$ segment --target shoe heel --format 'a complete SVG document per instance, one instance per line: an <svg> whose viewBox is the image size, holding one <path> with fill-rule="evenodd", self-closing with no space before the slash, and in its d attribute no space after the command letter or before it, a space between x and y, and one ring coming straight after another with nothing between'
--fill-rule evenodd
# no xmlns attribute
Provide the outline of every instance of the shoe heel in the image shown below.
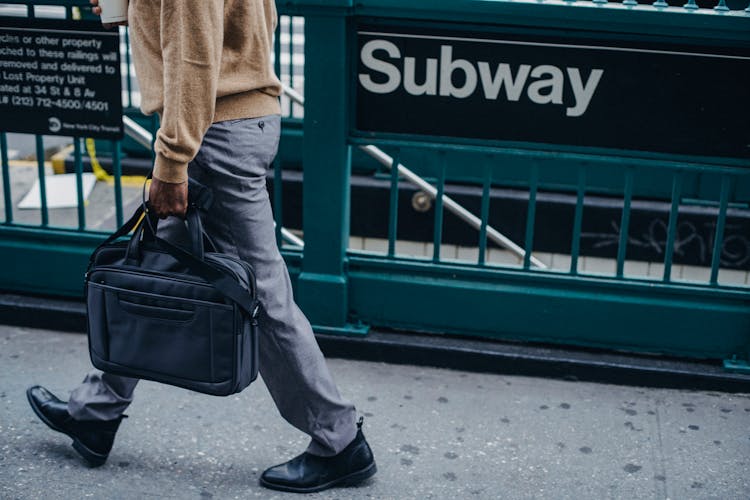
<svg viewBox="0 0 750 500"><path fill-rule="evenodd" d="M72 446L87 462L91 467L98 467L103 465L107 461L107 456L102 456L93 452L87 448L81 443L77 439L73 441Z"/></svg>
<svg viewBox="0 0 750 500"><path fill-rule="evenodd" d="M377 465L373 462L370 466L347 477L341 484L343 486L354 486L358 485L364 481L375 475L377 471Z"/></svg>

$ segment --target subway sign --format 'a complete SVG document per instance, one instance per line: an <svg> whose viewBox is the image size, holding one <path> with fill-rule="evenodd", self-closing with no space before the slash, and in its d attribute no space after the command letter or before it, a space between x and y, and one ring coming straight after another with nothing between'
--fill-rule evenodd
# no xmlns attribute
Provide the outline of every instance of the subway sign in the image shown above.
<svg viewBox="0 0 750 500"><path fill-rule="evenodd" d="M355 127L361 133L402 134L514 142L608 148L691 155L750 158L750 50L700 47L682 45L577 39L569 37L468 32L452 30L360 25L357 30L358 50Z"/></svg>

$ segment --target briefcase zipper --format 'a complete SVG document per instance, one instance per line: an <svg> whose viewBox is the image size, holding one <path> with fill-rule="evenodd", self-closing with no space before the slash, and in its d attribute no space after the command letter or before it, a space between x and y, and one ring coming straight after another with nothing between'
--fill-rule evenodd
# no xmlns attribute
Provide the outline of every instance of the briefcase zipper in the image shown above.
<svg viewBox="0 0 750 500"><path fill-rule="evenodd" d="M101 266L87 273L87 279L90 279L90 274L100 271L106 271L126 275L144 275L161 278L166 278L172 281L178 282L190 285L197 285L212 288L210 284L202 280L193 280L185 279L181 274L165 272L154 272L146 270L125 270L117 267L107 266Z"/></svg>

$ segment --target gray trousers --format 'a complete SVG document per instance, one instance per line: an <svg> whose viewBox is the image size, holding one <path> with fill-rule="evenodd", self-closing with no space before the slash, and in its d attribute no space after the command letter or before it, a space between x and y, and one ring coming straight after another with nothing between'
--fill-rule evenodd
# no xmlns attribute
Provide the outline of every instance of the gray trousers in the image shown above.
<svg viewBox="0 0 750 500"><path fill-rule="evenodd" d="M315 455L326 456L337 454L354 439L356 431L354 406L341 398L315 339L309 322L294 302L288 271L277 247L272 213L266 188L266 171L276 155L280 134L280 116L268 116L262 118L227 121L213 124L205 136L197 156L189 166L189 176L212 190L214 197L213 207L201 217L205 231L214 241L219 251L236 256L251 264L256 274L258 296L264 308L259 320L259 371L281 415L295 427L311 436L312 440L307 451ZM95 371L88 373L82 384L72 391L68 406L71 417L80 420L111 420L119 417L132 401L133 392L138 380ZM178 219L170 218L159 225L160 236L177 241L183 232Z"/></svg>

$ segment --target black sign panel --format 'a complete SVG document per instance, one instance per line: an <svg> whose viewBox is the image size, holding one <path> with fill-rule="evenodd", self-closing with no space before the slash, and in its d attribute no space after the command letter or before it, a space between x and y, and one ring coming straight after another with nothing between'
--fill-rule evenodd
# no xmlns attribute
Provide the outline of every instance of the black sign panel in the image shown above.
<svg viewBox="0 0 750 500"><path fill-rule="evenodd" d="M104 30L98 21L66 21L0 17L0 130L5 131L53 135L79 136L118 139L123 136L119 42L118 30Z"/></svg>
<svg viewBox="0 0 750 500"><path fill-rule="evenodd" d="M452 30L369 25L358 27L356 127L359 131L622 149L692 155L750 158L750 50L681 46L663 44L562 38L558 36L468 32Z"/></svg>

